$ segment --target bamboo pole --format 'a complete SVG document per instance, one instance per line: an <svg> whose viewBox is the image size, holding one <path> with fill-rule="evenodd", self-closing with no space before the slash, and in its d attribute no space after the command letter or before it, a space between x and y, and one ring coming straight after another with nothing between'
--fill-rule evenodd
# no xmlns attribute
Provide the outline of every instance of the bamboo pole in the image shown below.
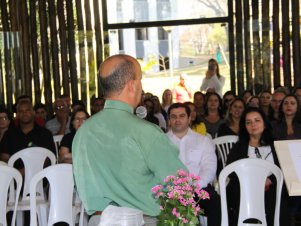
<svg viewBox="0 0 301 226"><path fill-rule="evenodd" d="M102 28L101 25L99 10L99 1L97 0L93 0L94 18L95 24L94 28L95 32L96 46L96 53L97 63L96 67L97 69L100 65L102 61L102 45L101 28Z"/></svg>
<svg viewBox="0 0 301 226"><path fill-rule="evenodd" d="M11 66L10 45L10 37L9 39L10 34L9 21L7 9L7 4L6 0L1 0L0 2L1 12L1 16L2 24L4 35L4 53L5 73L6 89L7 107L8 111L11 116L13 115L13 92Z"/></svg>
<svg viewBox="0 0 301 226"><path fill-rule="evenodd" d="M69 95L70 95L69 82L68 60L67 38L66 35L66 26L65 19L64 0L61 0L57 1L57 9L59 25L59 33L61 48L61 60L62 74L62 78L63 90L64 94Z"/></svg>
<svg viewBox="0 0 301 226"><path fill-rule="evenodd" d="M66 3L67 18L68 34L68 41L69 59L70 73L71 87L72 93L71 91L72 96L72 100L77 100L79 99L78 92L78 81L77 76L76 59L76 55L75 36L74 17L73 10L73 0L67 0Z"/></svg>
<svg viewBox="0 0 301 226"><path fill-rule="evenodd" d="M95 79L96 70L95 69L96 64L94 55L93 44L93 35L91 19L90 0L84 0L84 5L86 17L86 38L88 51L89 73L89 97L91 97L94 95L95 95L96 88Z"/></svg>
<svg viewBox="0 0 301 226"><path fill-rule="evenodd" d="M86 65L85 46L85 34L83 20L83 15L82 11L81 0L76 0L77 19L78 33L79 50L79 54L80 76L80 82L81 100L83 100L86 104L87 102L87 86L86 69Z"/></svg>
<svg viewBox="0 0 301 226"><path fill-rule="evenodd" d="M34 87L35 102L37 103L41 102L41 91L39 73L39 62L38 49L38 45L37 41L38 41L37 27L36 20L37 22L36 9L36 0L30 0L30 26L31 40L32 66L33 75Z"/></svg>
<svg viewBox="0 0 301 226"><path fill-rule="evenodd" d="M3 108L5 106L5 102L4 87L4 78L3 74L2 59L2 53L0 48L0 104Z"/></svg>
<svg viewBox="0 0 301 226"><path fill-rule="evenodd" d="M244 28L244 40L245 54L245 58L246 78L246 88L249 90L253 90L253 86L252 69L252 60L251 49L250 34L251 30L250 29L250 15L249 4L249 0L244 0L243 3L244 20L243 24Z"/></svg>
<svg viewBox="0 0 301 226"><path fill-rule="evenodd" d="M100 19L99 8L99 1L97 0L93 0L94 6L94 11L95 25L95 29L96 47L96 56L97 62L96 69L98 69L103 60L103 43L101 31L102 31L102 27ZM98 95L99 97L102 93L102 91L99 86L98 89ZM98 75L97 78L97 84L100 84L100 81Z"/></svg>
<svg viewBox="0 0 301 226"><path fill-rule="evenodd" d="M292 50L293 54L293 60L294 80L294 86L300 86L301 84L301 68L300 70L301 61L300 50L301 52L300 45L300 21L299 12L300 14L299 5L299 0L292 0L292 6L291 8L295 10L292 10L292 38L293 46Z"/></svg>
<svg viewBox="0 0 301 226"><path fill-rule="evenodd" d="M269 8L270 10L269 1L262 1L262 52L263 72L263 89L266 90L271 90L271 68L270 61L271 63L270 56L271 51L270 48L270 40L269 35L270 27Z"/></svg>
<svg viewBox="0 0 301 226"><path fill-rule="evenodd" d="M236 0L235 2L236 22L235 31L236 29L236 50L237 58L236 56L237 62L237 79L238 93L241 94L243 93L244 89L244 75L243 62L244 64L243 55L243 43L242 24L242 1L240 0Z"/></svg>
<svg viewBox="0 0 301 226"><path fill-rule="evenodd" d="M12 68L12 72L14 76L14 87L16 87L15 91L14 92L16 96L18 96L22 94L22 87L24 87L24 84L20 85L19 82L23 80L21 79L24 78L24 72L23 61L20 60L20 53L22 49L19 43L20 43L20 29L19 24L20 9L19 5L23 5L21 4L17 4L16 0L10 0L9 3L10 14L11 28L12 41L12 45L13 53L12 51L13 57Z"/></svg>
<svg viewBox="0 0 301 226"><path fill-rule="evenodd" d="M43 69L44 89L45 103L49 112L52 113L52 90L51 85L50 66L50 59L48 50L49 50L48 38L47 33L47 23L46 8L46 4L45 0L39 0L39 8L40 26L41 40L42 60Z"/></svg>
<svg viewBox="0 0 301 226"><path fill-rule="evenodd" d="M231 90L236 90L236 83L235 66L235 57L234 38L234 27L233 22L234 18L233 11L233 1L228 1L229 22L229 33L228 31L229 37L229 52L230 70Z"/></svg>
<svg viewBox="0 0 301 226"><path fill-rule="evenodd" d="M281 85L280 78L280 40L279 18L279 0L274 0L273 3L273 69L274 79L273 83L274 87L277 87Z"/></svg>
<svg viewBox="0 0 301 226"><path fill-rule="evenodd" d="M259 17L258 0L252 0L253 18L253 44L254 48L253 52L254 64L255 74L254 79L254 83L255 93L257 94L261 92L263 87L263 76L261 60L261 49L260 42L259 27L260 29L259 22Z"/></svg>
<svg viewBox="0 0 301 226"><path fill-rule="evenodd" d="M24 93L28 95L32 96L32 75L30 65L30 48L29 27L29 19L28 12L27 1L21 1L21 18L22 24L21 28L22 34L22 53L23 59L24 76L21 80L21 93ZM22 88L24 83L25 86L24 89Z"/></svg>
<svg viewBox="0 0 301 226"><path fill-rule="evenodd" d="M283 58L283 66L284 84L285 86L290 87L292 86L291 81L291 63L290 44L290 33L289 26L290 28L289 19L289 5L286 0L282 0L281 4L282 10L282 41L283 55L282 60Z"/></svg>
<svg viewBox="0 0 301 226"><path fill-rule="evenodd" d="M55 98L58 98L60 94L61 87L60 82L59 60L58 51L59 53L58 47L57 30L56 15L55 0L48 0L49 12L50 31L51 49L52 70L53 77L54 91Z"/></svg>

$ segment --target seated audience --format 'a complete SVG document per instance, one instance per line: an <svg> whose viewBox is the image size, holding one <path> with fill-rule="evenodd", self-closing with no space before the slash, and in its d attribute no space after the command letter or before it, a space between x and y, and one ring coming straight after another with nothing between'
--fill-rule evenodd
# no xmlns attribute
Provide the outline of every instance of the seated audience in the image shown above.
<svg viewBox="0 0 301 226"><path fill-rule="evenodd" d="M17 118L20 124L16 126L11 126L6 132L3 137L0 144L1 160L4 161L8 161L9 157L21 150L25 148L32 147L43 147L48 149L55 153L55 148L52 135L50 131L40 126L35 123L35 113L31 102L27 101L20 101L16 107L17 114ZM19 164L17 168L22 168L23 164L20 166Z"/></svg>
<svg viewBox="0 0 301 226"><path fill-rule="evenodd" d="M232 91L228 91L224 93L222 100L223 102L223 107L222 105L223 111L223 115L225 116L229 107L230 103L236 98L236 96Z"/></svg>
<svg viewBox="0 0 301 226"><path fill-rule="evenodd" d="M57 135L61 134L62 135L66 134L70 132L70 123L69 108L67 102L64 100L59 98L55 101L54 106L55 117L47 122L46 124L46 128L51 131L51 132L53 135Z"/></svg>
<svg viewBox="0 0 301 226"><path fill-rule="evenodd" d="M102 110L103 110L105 102L105 101L104 97L98 97L94 99L91 103L91 115L93 115L97 113Z"/></svg>
<svg viewBox="0 0 301 226"><path fill-rule="evenodd" d="M246 105L249 99L250 98L254 95L253 94L251 90L246 90L242 93L241 97L244 101Z"/></svg>
<svg viewBox="0 0 301 226"><path fill-rule="evenodd" d="M271 107L270 107L272 96L271 92L266 90L260 93L259 98L260 102L259 103L260 107L266 115L267 117L270 113Z"/></svg>
<svg viewBox="0 0 301 226"><path fill-rule="evenodd" d="M293 94L297 97L299 104L299 108L300 108L301 108L301 86L299 86L295 88ZM300 109L298 110L301 110L301 109Z"/></svg>
<svg viewBox="0 0 301 226"><path fill-rule="evenodd" d="M200 121L201 119L204 115L204 106L205 96L202 92L198 91L194 93L193 100L194 106L195 104L196 112L197 116L196 116Z"/></svg>
<svg viewBox="0 0 301 226"><path fill-rule="evenodd" d="M167 126L166 122L167 116L163 110L162 110L160 102L158 97L156 96L154 96L151 98L154 104L154 115L159 121L159 125L162 130L165 131L167 130Z"/></svg>
<svg viewBox="0 0 301 226"><path fill-rule="evenodd" d="M84 101L80 100L75 100L72 102L71 109L71 113L77 111L79 109L86 109L86 105Z"/></svg>
<svg viewBox="0 0 301 226"><path fill-rule="evenodd" d="M245 104L242 98L236 98L230 103L229 108L226 115L225 122L226 123L221 124L218 130L218 137L222 136L231 135L238 135L239 131L239 125L240 119L242 114L245 109Z"/></svg>
<svg viewBox="0 0 301 226"><path fill-rule="evenodd" d="M272 125L274 134L275 140L282 140L301 139L301 123L297 116L299 112L299 101L295 95L287 95L282 101L279 108L279 121L273 121ZM289 206L290 216L292 219L296 217L298 212L300 212L301 206L301 197L294 196L289 198Z"/></svg>
<svg viewBox="0 0 301 226"><path fill-rule="evenodd" d="M147 111L147 116L144 118L145 120L150 122L159 126L159 122L158 118L154 116L154 104L152 100L152 99L148 99L150 98L144 100L144 106L146 107Z"/></svg>
<svg viewBox="0 0 301 226"><path fill-rule="evenodd" d="M193 131L202 135L206 135L207 133L205 124L200 120L197 117L196 109L195 104L194 104L191 102L185 102L185 106L186 104L190 109L190 116L191 120L190 123L190 127Z"/></svg>
<svg viewBox="0 0 301 226"><path fill-rule="evenodd" d="M297 116L299 107L299 103L297 98L293 95L287 95L282 101L279 108L279 120L272 123L274 134L275 140L282 140L297 139L301 139L301 123L298 119Z"/></svg>
<svg viewBox="0 0 301 226"><path fill-rule="evenodd" d="M279 108L282 101L286 95L283 91L275 91L272 95L271 106L271 110L269 115L269 119L270 121L279 120Z"/></svg>
<svg viewBox="0 0 301 226"><path fill-rule="evenodd" d="M172 93L170 89L166 89L166 91L165 89L162 95L162 102L161 106L162 108L166 113L167 114L168 109L171 104L172 104L173 100Z"/></svg>
<svg viewBox="0 0 301 226"><path fill-rule="evenodd" d="M41 103L38 103L34 105L34 109L36 118L40 118L44 120L44 122L45 124L48 119L48 112L45 104Z"/></svg>
<svg viewBox="0 0 301 226"><path fill-rule="evenodd" d="M279 166L277 156L274 148L271 127L264 112L259 108L250 107L245 110L240 121L239 140L230 151L227 160L227 165L238 160L246 158L259 158L273 163ZM227 200L230 220L229 225L237 225L240 197L240 193L239 184L237 176L232 174L230 181L227 187ZM272 175L266 179L265 192L265 201L266 217L268 226L274 226L274 214L275 200L276 184L275 177ZM281 211L281 215L280 221L282 226L287 225L287 218L286 198L280 201L282 206Z"/></svg>
<svg viewBox="0 0 301 226"><path fill-rule="evenodd" d="M70 130L71 132L65 135L64 136L60 144L59 155L59 161L62 163L72 163L72 142L76 132L80 127L89 117L89 116L88 112L84 109L79 109L73 112L72 111L71 119Z"/></svg>
<svg viewBox="0 0 301 226"><path fill-rule="evenodd" d="M250 107L258 107L259 109L260 103L259 105L260 101L258 96L252 96L252 98L251 96L247 102L247 106Z"/></svg>
<svg viewBox="0 0 301 226"><path fill-rule="evenodd" d="M7 109L0 107L0 141L1 141L5 133L9 127L11 123L11 117L10 119L9 114L7 110Z"/></svg>
<svg viewBox="0 0 301 226"><path fill-rule="evenodd" d="M218 94L216 93L209 93L206 98L205 101L204 107L205 113L204 118L204 122L206 126L207 132L208 133L213 137L211 138L215 138L219 127L224 121L222 113L222 100Z"/></svg>
<svg viewBox="0 0 301 226"><path fill-rule="evenodd" d="M168 111L170 128L169 132L167 134L169 138L179 149L179 158L188 169L190 173L197 175L202 179L198 182L201 188L205 190L209 193L210 199L208 200L199 200L200 207L204 209L205 214L208 218L208 226L220 226L221 222L220 199L211 184L215 178L215 175L217 167L217 160L215 152L215 146L211 139L207 137L194 132L189 128L190 120L190 108L186 104L180 103L176 103L171 105Z"/></svg>

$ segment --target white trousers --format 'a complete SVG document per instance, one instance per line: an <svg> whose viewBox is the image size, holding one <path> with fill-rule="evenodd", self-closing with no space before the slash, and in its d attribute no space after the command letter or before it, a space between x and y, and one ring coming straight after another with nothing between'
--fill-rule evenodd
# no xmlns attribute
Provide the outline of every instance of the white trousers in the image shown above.
<svg viewBox="0 0 301 226"><path fill-rule="evenodd" d="M90 218L88 226L143 226L141 225L150 226L156 226L156 221L157 221L155 217L152 217L143 215L142 211L130 208L113 206L110 205L103 211L101 215L95 215Z"/></svg>

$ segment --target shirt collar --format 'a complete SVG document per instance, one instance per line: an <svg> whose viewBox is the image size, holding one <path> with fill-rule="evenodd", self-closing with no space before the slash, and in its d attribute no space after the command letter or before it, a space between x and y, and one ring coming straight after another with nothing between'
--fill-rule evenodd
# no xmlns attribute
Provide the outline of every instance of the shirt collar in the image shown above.
<svg viewBox="0 0 301 226"><path fill-rule="evenodd" d="M127 103L115 100L106 100L104 107L104 109L116 109L125 111L133 114L134 111L132 107L128 104Z"/></svg>
<svg viewBox="0 0 301 226"><path fill-rule="evenodd" d="M192 128L188 128L188 130L186 134L181 138L179 138L174 134L172 130L171 130L167 133L170 133L173 138L177 140L181 140L188 136L192 134L194 132L190 129Z"/></svg>

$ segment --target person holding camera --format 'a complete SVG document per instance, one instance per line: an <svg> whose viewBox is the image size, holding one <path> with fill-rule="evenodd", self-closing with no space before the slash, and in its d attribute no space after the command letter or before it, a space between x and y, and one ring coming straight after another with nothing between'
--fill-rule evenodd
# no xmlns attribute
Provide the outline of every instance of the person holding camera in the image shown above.
<svg viewBox="0 0 301 226"><path fill-rule="evenodd" d="M205 78L203 79L201 87L200 86L201 91L211 92L215 92L219 94L222 98L222 90L225 83L225 78L219 74L219 67L217 61L214 59L210 59L208 62L208 70L207 70Z"/></svg>

